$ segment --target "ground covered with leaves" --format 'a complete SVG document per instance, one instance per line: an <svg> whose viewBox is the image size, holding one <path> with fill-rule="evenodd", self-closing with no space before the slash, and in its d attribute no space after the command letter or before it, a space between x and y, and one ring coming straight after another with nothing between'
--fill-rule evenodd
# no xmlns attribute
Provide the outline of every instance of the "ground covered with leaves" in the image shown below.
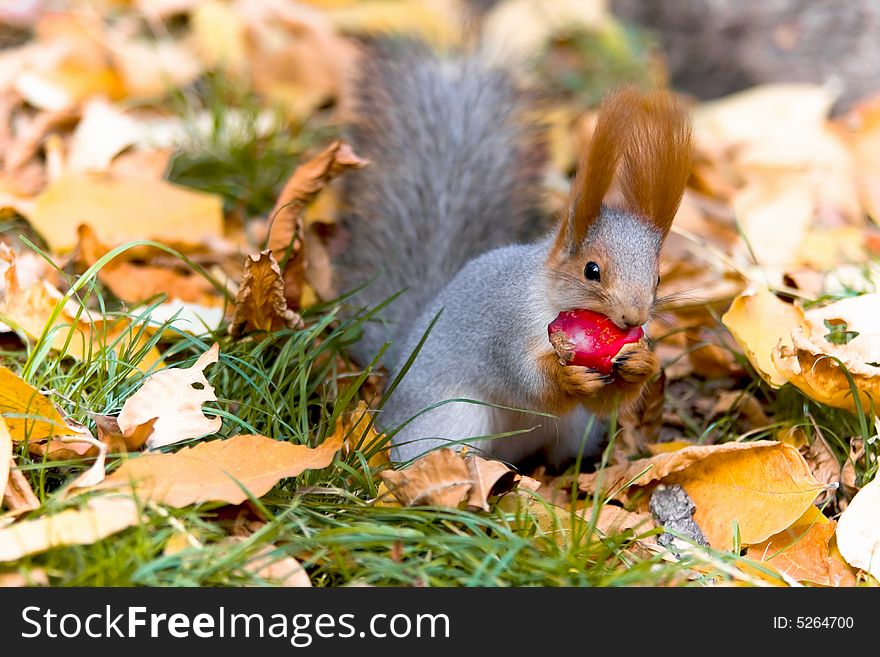
<svg viewBox="0 0 880 657"><path fill-rule="evenodd" d="M31 2L0 15L0 415L0 585L598 585L876 585L880 570L877 400L880 393L880 100L867 98L847 115L829 118L833 92L813 85L770 85L693 107L697 154L688 189L662 257L661 310L647 330L665 367L636 412L613 418L602 457L550 475L543 467L519 472L470 452L437 451L402 468L389 465L386 450L392 432L377 432L376 417L396 385L370 363L353 363L346 353L378 308L343 315L339 309L358 300L333 288L332 259L346 244L336 225L339 203L335 180L370 166L341 139L350 111L346 84L358 59L360 38L390 31L415 34L444 49L472 36L458 3L331 0L72 2L61 12ZM507 47L524 83L544 83L552 165L547 172L547 221L564 205L573 168L592 131L595 104L609 83L662 81L663 63L646 36L616 22L599 2L555 0L552 13L527 0L505 0L480 17L484 38Z"/></svg>

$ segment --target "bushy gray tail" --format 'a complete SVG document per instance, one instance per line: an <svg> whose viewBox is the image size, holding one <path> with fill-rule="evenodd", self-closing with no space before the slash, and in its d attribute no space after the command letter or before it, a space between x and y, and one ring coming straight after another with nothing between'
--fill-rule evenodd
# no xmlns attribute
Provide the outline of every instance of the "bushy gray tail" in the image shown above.
<svg viewBox="0 0 880 657"><path fill-rule="evenodd" d="M486 251L521 239L540 200L540 181L545 158L541 129L526 115L530 104L507 73L476 54L439 57L422 44L387 42L366 55L356 98L357 122L350 136L356 153L372 162L366 169L347 176L342 223L351 241L336 268L341 290L348 290L377 277L354 301L370 307L407 288L382 314L386 324L369 323L355 355L363 361L374 356L385 341L400 338L422 309L466 262Z"/></svg>

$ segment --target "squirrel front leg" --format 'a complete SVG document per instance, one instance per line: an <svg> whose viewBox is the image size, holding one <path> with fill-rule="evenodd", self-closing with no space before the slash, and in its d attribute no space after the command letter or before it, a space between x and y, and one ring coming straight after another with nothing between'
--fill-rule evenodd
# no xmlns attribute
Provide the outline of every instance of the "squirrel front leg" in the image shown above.
<svg viewBox="0 0 880 657"><path fill-rule="evenodd" d="M625 345L617 355L612 359L613 371L626 384L641 386L660 370L659 359L649 348L644 339L638 342Z"/></svg>

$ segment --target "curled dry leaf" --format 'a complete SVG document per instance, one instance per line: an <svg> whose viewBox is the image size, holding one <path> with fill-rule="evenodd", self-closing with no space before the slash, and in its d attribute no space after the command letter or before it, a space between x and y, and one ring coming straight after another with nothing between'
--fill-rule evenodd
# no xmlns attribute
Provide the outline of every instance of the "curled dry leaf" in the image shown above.
<svg viewBox="0 0 880 657"><path fill-rule="evenodd" d="M471 475L463 457L457 451L450 449L440 449L428 453L405 469L384 471L378 474L393 496L405 506L431 505L455 508L464 500L472 486Z"/></svg>
<svg viewBox="0 0 880 657"><path fill-rule="evenodd" d="M804 313L803 323L792 330L789 340L772 350L773 361L779 372L808 396L821 403L856 412L856 403L850 384L838 360L850 372L864 409L880 401L880 313L876 312L880 304L880 292L845 299Z"/></svg>
<svg viewBox="0 0 880 657"><path fill-rule="evenodd" d="M23 513L38 508L40 503L23 473L12 462L5 490L2 495L2 505L14 513Z"/></svg>
<svg viewBox="0 0 880 657"><path fill-rule="evenodd" d="M828 586L851 586L855 584L855 576L838 551L835 539L836 523L827 519L815 506L811 505L800 518L789 527L759 544L749 546L746 555L750 559L764 563L768 565L785 577L800 582Z"/></svg>
<svg viewBox="0 0 880 657"><path fill-rule="evenodd" d="M779 388L789 380L777 369L772 353L780 340L788 341L793 330L803 322L803 313L799 308L780 299L767 288L761 288L756 291L744 293L736 298L722 318L724 325L728 328L759 375L772 386Z"/></svg>
<svg viewBox="0 0 880 657"><path fill-rule="evenodd" d="M845 560L853 566L869 572L874 578L880 580L880 478L876 478L860 490L851 501L840 517L837 529L837 541L839 549Z"/></svg>
<svg viewBox="0 0 880 657"><path fill-rule="evenodd" d="M125 435L119 425L116 417L97 414L90 414L96 424L98 439L106 445L109 453L122 453L138 451L145 443L151 434L157 417L135 427L129 435Z"/></svg>
<svg viewBox="0 0 880 657"><path fill-rule="evenodd" d="M154 449L189 439L197 438L216 433L222 425L222 419L218 416L209 419L202 410L202 403L216 400L216 396L203 372L207 366L219 360L219 344L215 343L209 350L202 354L190 368L170 368L150 375L145 382L124 404L117 421L124 436L132 436L147 422L154 421L152 431L146 441L147 449Z"/></svg>
<svg viewBox="0 0 880 657"><path fill-rule="evenodd" d="M58 547L73 545L89 545L138 523L140 515L136 502L129 497L92 497L82 508L67 510L59 513L17 523L0 531L0 562L12 561Z"/></svg>
<svg viewBox="0 0 880 657"><path fill-rule="evenodd" d="M264 250L257 256L250 255L246 258L242 280L235 302L234 316L229 327L230 334L237 338L249 331L259 331L272 332L287 328L296 328L302 325L302 319L298 314L289 308L284 293L284 283L281 270L270 250Z"/></svg>
<svg viewBox="0 0 880 657"><path fill-rule="evenodd" d="M456 508L466 497L470 506L489 510L488 497L509 491L518 479L514 472L502 463L483 459L475 455L462 453L452 449L440 449L428 453L403 470L389 470L378 474L394 497L405 506L429 505Z"/></svg>
<svg viewBox="0 0 880 657"><path fill-rule="evenodd" d="M283 276L285 288L284 293L290 308L298 309L302 294L304 276L308 257L304 250L304 209L336 177L348 170L364 167L369 162L357 156L348 144L337 139L320 153L297 168L285 185L270 216L273 220L269 233L268 246L278 261L284 263Z"/></svg>
<svg viewBox="0 0 880 657"><path fill-rule="evenodd" d="M738 523L742 544L746 545L761 542L790 525L800 516L824 488L813 476L800 453L790 445L769 441L756 441L747 443L728 443L720 445L694 446L617 466L594 473L579 475L579 486L582 491L593 494L598 487L617 498L626 498L635 490L661 483L667 485L680 485L695 503L697 508L694 518L712 547L726 550L732 547L734 521Z"/></svg>
<svg viewBox="0 0 880 657"><path fill-rule="evenodd" d="M258 498L266 494L282 479L297 476L306 470L321 469L330 465L342 445L342 437L332 436L316 448L288 443L257 435L240 435L224 440L215 440L184 448L174 454L147 454L128 460L101 484L100 488L133 487L134 493L141 499L178 508L204 502L225 502L231 504L240 504L251 496Z"/></svg>
<svg viewBox="0 0 880 657"><path fill-rule="evenodd" d="M507 466L499 461L487 460L473 454L466 454L465 459L472 482L472 487L468 495L467 503L469 507L479 508L485 511L491 510L487 499L492 495L496 495L511 490L518 479L517 474Z"/></svg>

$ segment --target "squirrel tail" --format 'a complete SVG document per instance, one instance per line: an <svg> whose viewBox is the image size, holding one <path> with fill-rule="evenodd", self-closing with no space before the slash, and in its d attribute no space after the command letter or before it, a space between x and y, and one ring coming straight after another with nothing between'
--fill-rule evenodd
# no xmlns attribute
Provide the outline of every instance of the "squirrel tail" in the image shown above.
<svg viewBox="0 0 880 657"><path fill-rule="evenodd" d="M421 311L466 262L488 250L520 240L526 234L540 199L540 183L546 157L540 126L528 116L532 103L516 86L510 74L477 53L440 57L422 43L392 41L374 45L364 57L355 95L356 120L350 136L355 151L371 163L362 172L346 178L341 223L350 241L336 268L340 290L349 290L372 280L357 297L358 304L374 306L403 290L407 290L384 310L381 322L368 322L354 356L363 362L372 358L386 341L400 339ZM386 363L393 365L394 354Z"/></svg>

